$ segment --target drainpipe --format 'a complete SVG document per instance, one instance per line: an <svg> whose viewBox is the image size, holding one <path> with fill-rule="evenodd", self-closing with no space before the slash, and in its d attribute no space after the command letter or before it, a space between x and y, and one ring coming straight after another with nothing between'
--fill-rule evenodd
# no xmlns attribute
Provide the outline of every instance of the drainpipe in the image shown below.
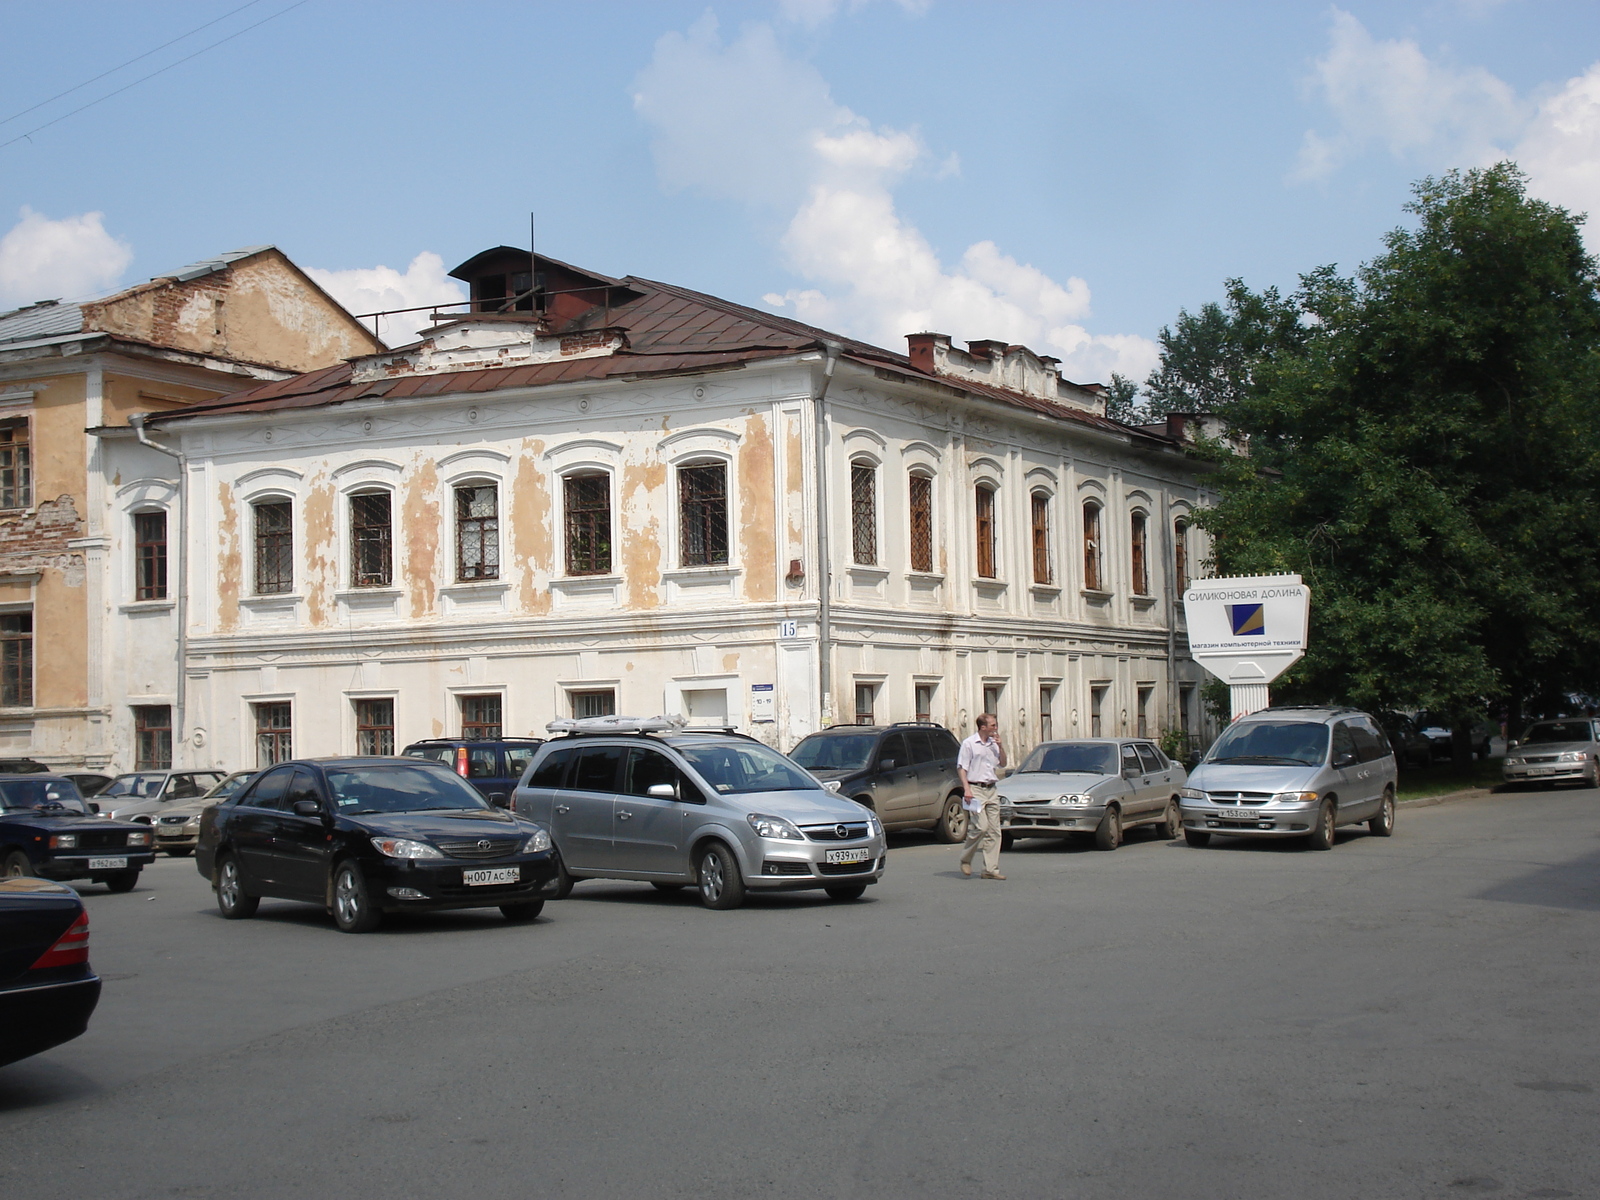
<svg viewBox="0 0 1600 1200"><path fill-rule="evenodd" d="M839 343L823 342L826 355L821 384L814 402L815 434L815 479L819 593L818 627L819 717L827 723L833 708L832 691L833 687L831 632L831 556L829 534L826 397L842 347Z"/></svg>
<svg viewBox="0 0 1600 1200"><path fill-rule="evenodd" d="M152 441L145 431L146 414L134 414L129 416L129 423L141 444L158 452L176 458L178 467L179 528L177 542L179 548L178 569L175 575L175 616L177 627L177 674L174 697L173 736L174 766L187 765L178 761L179 747L187 744L186 709L187 610L187 556L188 548L187 459L182 452Z"/></svg>

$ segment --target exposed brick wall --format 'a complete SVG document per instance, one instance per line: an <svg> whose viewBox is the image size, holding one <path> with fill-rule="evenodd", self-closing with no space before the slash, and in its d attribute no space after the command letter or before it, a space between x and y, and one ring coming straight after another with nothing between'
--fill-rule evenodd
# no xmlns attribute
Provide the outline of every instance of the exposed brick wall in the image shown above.
<svg viewBox="0 0 1600 1200"><path fill-rule="evenodd" d="M73 578L82 579L84 557L68 548L69 541L84 536L84 523L76 510L72 496L64 494L53 501L42 501L35 510L0 520L0 574L22 574L42 571L48 567L56 567L68 575L70 582Z"/></svg>

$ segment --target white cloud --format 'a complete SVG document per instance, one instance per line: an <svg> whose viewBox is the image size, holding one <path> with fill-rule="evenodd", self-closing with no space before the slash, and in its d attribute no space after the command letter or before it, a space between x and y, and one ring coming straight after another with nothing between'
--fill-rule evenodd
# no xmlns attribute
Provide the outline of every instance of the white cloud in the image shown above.
<svg viewBox="0 0 1600 1200"><path fill-rule="evenodd" d="M1596 63L1583 75L1572 79L1542 104L1514 151L1514 157L1529 174L1530 189L1543 198L1577 212L1592 214L1587 234L1591 246L1600 243L1600 153L1600 63Z"/></svg>
<svg viewBox="0 0 1600 1200"><path fill-rule="evenodd" d="M779 0L778 9L782 18L811 30L817 29L835 16L844 5L842 0ZM920 16L925 14L931 6L931 0L895 0L896 5L909 15ZM854 10L863 7L870 0L850 0L849 7Z"/></svg>
<svg viewBox="0 0 1600 1200"><path fill-rule="evenodd" d="M104 230L102 213L94 212L53 220L24 206L19 221L0 240L0 306L9 307L42 299L75 298L94 294L116 285L133 257L133 249Z"/></svg>
<svg viewBox="0 0 1600 1200"><path fill-rule="evenodd" d="M926 238L898 212L893 191L915 169L937 178L960 171L954 154L935 164L917 131L879 127L834 100L825 79L810 65L788 57L770 25L752 25L724 44L710 14L684 34L669 34L658 41L655 56L634 84L634 108L656 131L654 147L660 177L668 188L693 188L712 196L765 206L791 216L781 244L792 268L811 285L763 297L768 304L805 321L903 351L905 334L929 329L961 339L1000 338L1061 357L1068 378L1095 381L1115 370L1141 378L1157 361L1155 343L1133 335L1095 336L1079 323L1090 314L1090 288L1078 277L1063 284L983 240L967 248L959 264L947 268ZM793 6L813 13L838 7L820 4Z"/></svg>
<svg viewBox="0 0 1600 1200"><path fill-rule="evenodd" d="M421 252L413 259L404 273L386 266L340 270L307 268L307 274L352 313L364 313L434 304L458 304L468 298L462 284L446 275L442 257L432 252ZM433 326L426 311L379 318L379 336L392 347L408 343Z"/></svg>

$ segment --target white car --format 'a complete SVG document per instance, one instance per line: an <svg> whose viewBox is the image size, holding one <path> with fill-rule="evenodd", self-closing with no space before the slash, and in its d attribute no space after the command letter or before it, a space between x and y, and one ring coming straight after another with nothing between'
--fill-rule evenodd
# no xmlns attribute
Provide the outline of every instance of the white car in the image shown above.
<svg viewBox="0 0 1600 1200"><path fill-rule="evenodd" d="M1099 850L1116 850L1128 828L1156 824L1162 837L1175 840L1182 832L1179 795L1188 782L1185 768L1167 758L1153 742L1137 739L1079 739L1041 743L999 786L1003 838L1092 835Z"/></svg>

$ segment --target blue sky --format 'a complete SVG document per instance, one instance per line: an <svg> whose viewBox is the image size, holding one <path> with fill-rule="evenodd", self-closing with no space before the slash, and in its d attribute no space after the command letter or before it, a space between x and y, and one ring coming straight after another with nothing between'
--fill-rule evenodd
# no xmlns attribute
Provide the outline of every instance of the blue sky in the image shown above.
<svg viewBox="0 0 1600 1200"><path fill-rule="evenodd" d="M669 280L903 348L900 335L927 326L965 340L1000 336L1063 357L1068 376L1086 380L1149 370L1158 328L1220 293L1226 277L1287 287L1313 266L1371 259L1420 175L1517 156L1538 194L1600 213L1600 4L1471 0L1342 4L962 4L944 0L782 0L772 3L350 3L338 0L120 4L0 1L0 119L212 20L212 27L0 127L4 142L266 17L266 23L95 106L0 148L0 304L98 293L236 246L273 241L358 309L445 298L444 270L490 244L525 244L528 211L536 211L542 251L601 271Z"/></svg>

